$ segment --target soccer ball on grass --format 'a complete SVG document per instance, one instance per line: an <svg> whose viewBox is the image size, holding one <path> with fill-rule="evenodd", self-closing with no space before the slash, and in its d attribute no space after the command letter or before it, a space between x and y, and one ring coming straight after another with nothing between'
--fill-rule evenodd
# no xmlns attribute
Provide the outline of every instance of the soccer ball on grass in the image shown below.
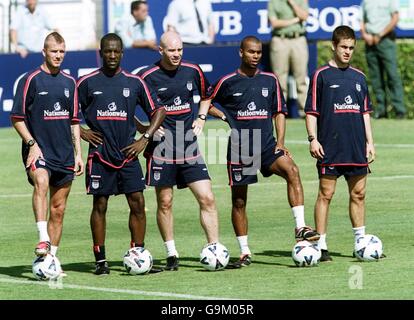
<svg viewBox="0 0 414 320"><path fill-rule="evenodd" d="M32 270L33 274L37 280L54 280L58 278L61 274L62 270L60 262L57 257L54 256L49 253L45 256L36 257L32 264Z"/></svg>
<svg viewBox="0 0 414 320"><path fill-rule="evenodd" d="M151 253L146 249L142 247L135 247L128 250L124 255L123 260L123 264L127 272L132 275L146 274L150 271L153 265L153 259Z"/></svg>
<svg viewBox="0 0 414 320"><path fill-rule="evenodd" d="M229 261L230 256L229 252L225 246L220 243L213 243L205 245L202 250L200 254L200 261L204 268L210 271L214 271L224 269L227 265Z"/></svg>
<svg viewBox="0 0 414 320"><path fill-rule="evenodd" d="M383 250L382 242L377 236L369 234L364 235L366 236L362 236L357 239L354 248L354 254L357 259L361 261L378 261L381 257Z"/></svg>
<svg viewBox="0 0 414 320"><path fill-rule="evenodd" d="M321 252L317 244L318 243L314 243L304 240L296 243L292 250L292 258L295 263L297 267L305 267L314 266L318 264L321 257Z"/></svg>

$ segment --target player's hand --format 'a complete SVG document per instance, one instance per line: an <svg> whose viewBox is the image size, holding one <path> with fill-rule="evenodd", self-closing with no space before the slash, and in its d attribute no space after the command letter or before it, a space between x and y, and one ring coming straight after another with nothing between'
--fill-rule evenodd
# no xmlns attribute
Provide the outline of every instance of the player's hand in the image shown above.
<svg viewBox="0 0 414 320"><path fill-rule="evenodd" d="M275 151L275 155L279 150L283 150L286 156L287 156L292 159L292 155L288 149L289 148L287 148L283 145L276 145Z"/></svg>
<svg viewBox="0 0 414 320"><path fill-rule="evenodd" d="M94 131L90 129L81 129L81 131L80 135L83 140L88 142L94 146L95 147L96 147L103 144L103 136L101 133Z"/></svg>
<svg viewBox="0 0 414 320"><path fill-rule="evenodd" d="M82 159L81 155L76 155L75 160L75 167L74 172L75 170L75 175L78 176L82 175L84 172L84 163Z"/></svg>
<svg viewBox="0 0 414 320"><path fill-rule="evenodd" d="M375 160L376 155L375 150L375 148L373 144L367 143L366 150L366 157L368 160L369 165L371 163Z"/></svg>
<svg viewBox="0 0 414 320"><path fill-rule="evenodd" d="M199 136L203 130L203 128L205 124L205 120L199 119L197 119L193 122L192 127L194 135Z"/></svg>
<svg viewBox="0 0 414 320"><path fill-rule="evenodd" d="M165 136L165 131L164 127L160 126L156 131L154 134L154 137L158 139L155 140L160 140L161 138L161 137Z"/></svg>
<svg viewBox="0 0 414 320"><path fill-rule="evenodd" d="M136 157L142 152L148 143L148 141L146 138L142 137L141 138L130 145L120 150L123 152L127 158Z"/></svg>
<svg viewBox="0 0 414 320"><path fill-rule="evenodd" d="M322 146L317 139L315 139L310 142L310 153L313 158L320 159L321 161L325 155L324 151Z"/></svg>
<svg viewBox="0 0 414 320"><path fill-rule="evenodd" d="M38 144L36 143L31 147L30 148L27 160L26 159L26 163L25 165L27 169L29 167L33 164L39 159L43 159L43 155L41 150Z"/></svg>

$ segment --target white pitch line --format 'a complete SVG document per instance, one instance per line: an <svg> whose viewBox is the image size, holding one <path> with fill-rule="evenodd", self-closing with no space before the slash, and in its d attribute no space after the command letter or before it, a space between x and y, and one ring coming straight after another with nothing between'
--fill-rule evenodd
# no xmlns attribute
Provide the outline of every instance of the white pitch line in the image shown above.
<svg viewBox="0 0 414 320"><path fill-rule="evenodd" d="M182 294L167 292L155 292L138 290L122 289L100 287L86 286L79 285L69 284L62 282L62 289L67 289L84 290L105 292L112 293L119 293L137 296L141 296L143 295L148 296L168 298L179 298L197 300L235 300L233 299L220 297L204 296L191 295L187 294ZM0 282L5 283L17 284L26 285L32 285L49 286L49 284L49 282L37 281L23 280L17 279L10 277L0 277ZM56 289L56 285L53 284L49 287Z"/></svg>
<svg viewBox="0 0 414 320"><path fill-rule="evenodd" d="M367 181L389 180L412 179L414 179L414 175L400 175L398 176L369 177ZM276 182L277 181L271 182L257 182L259 183L249 185L249 187L265 187L277 185L285 185L286 183L284 180ZM22 194L4 194L0 195L0 199L3 198L20 198L31 197L33 193L26 193ZM226 188L230 186L227 184L215 184L217 185L212 184L212 189L216 189ZM319 180L302 180L302 184L315 184L319 183ZM86 192L71 192L70 195L86 195ZM147 189L153 189L153 187L147 187Z"/></svg>

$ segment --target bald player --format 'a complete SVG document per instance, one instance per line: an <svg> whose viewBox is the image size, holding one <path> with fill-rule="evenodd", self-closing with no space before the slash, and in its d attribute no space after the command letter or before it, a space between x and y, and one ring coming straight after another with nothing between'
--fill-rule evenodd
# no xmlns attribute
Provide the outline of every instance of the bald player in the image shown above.
<svg viewBox="0 0 414 320"><path fill-rule="evenodd" d="M219 241L218 222L218 216L210 179L207 168L199 149L197 142L197 135L201 133L205 123L209 106L200 109L197 115L198 106L193 100L196 90L203 100L209 85L207 79L198 65L182 60L183 50L183 44L179 35L172 30L161 35L159 51L162 58L152 65L140 71L139 75L144 79L147 84L155 90L166 110L166 117L162 124L165 134L161 139L152 139L146 149L147 167L146 184L155 187L157 202L157 223L166 248L167 258L165 270L178 270L179 262L179 254L175 246L172 209L173 203L173 188L175 185L179 189L189 187L199 204L200 221L205 233L208 243L214 243Z"/></svg>

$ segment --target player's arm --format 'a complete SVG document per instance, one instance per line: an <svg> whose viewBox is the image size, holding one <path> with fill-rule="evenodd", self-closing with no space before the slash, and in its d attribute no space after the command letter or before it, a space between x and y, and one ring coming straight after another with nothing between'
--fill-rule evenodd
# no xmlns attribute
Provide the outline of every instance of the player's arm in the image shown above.
<svg viewBox="0 0 414 320"><path fill-rule="evenodd" d="M96 147L103 144L103 137L101 133L88 128L85 128L81 126L79 126L80 130L80 137L85 141L91 144L95 147Z"/></svg>
<svg viewBox="0 0 414 320"><path fill-rule="evenodd" d="M319 142L317 138L317 117L314 115L310 114L306 114L306 127L308 135L308 140L310 144L309 148L311 156L318 159L323 159L324 155L324 151L322 146Z"/></svg>
<svg viewBox="0 0 414 320"><path fill-rule="evenodd" d="M79 123L77 123L71 125L72 140L74 146L75 154L75 174L78 176L82 175L84 171L84 164L82 158L81 142L79 141L81 140L80 135L80 127Z"/></svg>
<svg viewBox="0 0 414 320"><path fill-rule="evenodd" d="M373 138L373 137L370 116L370 114L366 112L363 116L365 126L366 142L366 153L367 151L366 158L367 158L369 163L373 162L375 160L375 156L376 156Z"/></svg>
<svg viewBox="0 0 414 320"><path fill-rule="evenodd" d="M223 121L227 122L227 118L223 112L212 104L211 104L208 111L208 114L214 117L222 120Z"/></svg>
<svg viewBox="0 0 414 320"><path fill-rule="evenodd" d="M278 112L274 117L274 122L276 134L277 141L276 146L276 150L280 150L278 149L284 150L289 154L288 150L285 146L285 141L286 121L285 114L281 112Z"/></svg>
<svg viewBox="0 0 414 320"><path fill-rule="evenodd" d="M136 156L144 150L149 141L154 135L157 130L161 125L165 118L166 112L165 108L162 107L155 110L153 114L149 125L144 135L143 135L136 141L130 145L120 150L122 151L128 159L130 157Z"/></svg>
<svg viewBox="0 0 414 320"><path fill-rule="evenodd" d="M211 100L209 99L207 100L202 100L200 103L199 107L199 111L197 119L193 122L192 126L194 134L198 136L199 135L200 135L202 131L206 121L207 114L209 110L211 104Z"/></svg>
<svg viewBox="0 0 414 320"><path fill-rule="evenodd" d="M26 168L28 167L35 162L40 158L44 158L42 152L40 148L29 131L23 119L17 118L12 117L12 122L13 126L16 130L22 139L25 144L27 145L30 140L31 142L31 140L35 142L30 148L28 157L25 164Z"/></svg>

